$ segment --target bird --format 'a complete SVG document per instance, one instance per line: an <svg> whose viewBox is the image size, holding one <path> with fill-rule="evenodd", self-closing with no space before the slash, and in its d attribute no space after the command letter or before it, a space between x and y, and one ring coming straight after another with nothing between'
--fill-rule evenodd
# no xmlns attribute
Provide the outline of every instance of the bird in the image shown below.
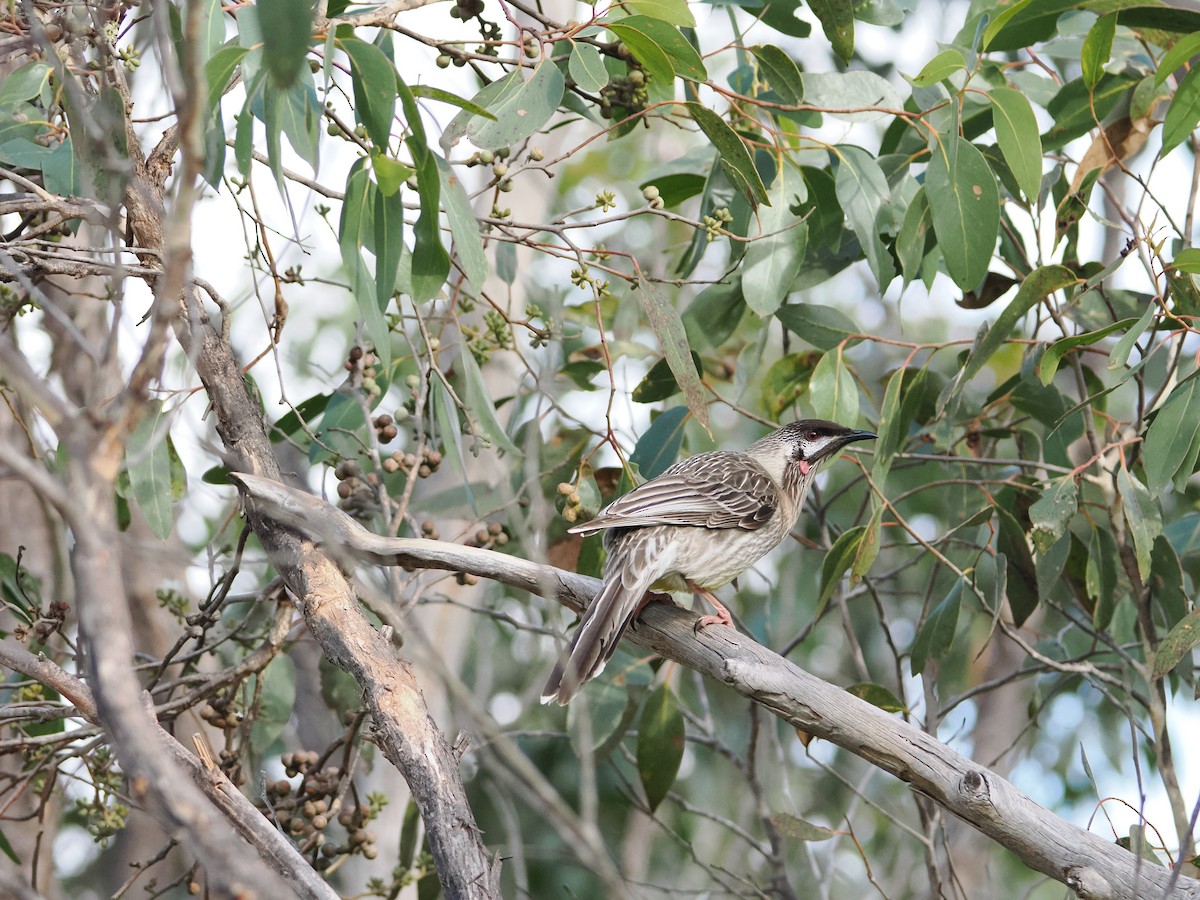
<svg viewBox="0 0 1200 900"><path fill-rule="evenodd" d="M596 517L568 530L585 536L601 532L607 553L601 589L586 609L566 649L552 671L540 697L543 703L567 704L585 683L600 674L627 628L647 601L648 591L691 592L706 599L717 612L698 619L695 630L714 624L733 625L730 614L711 592L735 579L778 545L794 526L819 467L849 443L876 438L876 434L820 419L804 419L787 424L740 451L719 450L698 454L677 462L608 505Z"/></svg>

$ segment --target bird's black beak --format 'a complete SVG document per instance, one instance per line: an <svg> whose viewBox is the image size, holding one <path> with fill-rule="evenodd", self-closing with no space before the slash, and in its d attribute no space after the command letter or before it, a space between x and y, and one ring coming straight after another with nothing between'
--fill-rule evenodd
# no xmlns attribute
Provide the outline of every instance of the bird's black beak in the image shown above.
<svg viewBox="0 0 1200 900"><path fill-rule="evenodd" d="M835 438L821 451L821 458L826 458L831 457L837 453L848 444L858 441L878 438L876 433L864 430L851 430L846 433Z"/></svg>

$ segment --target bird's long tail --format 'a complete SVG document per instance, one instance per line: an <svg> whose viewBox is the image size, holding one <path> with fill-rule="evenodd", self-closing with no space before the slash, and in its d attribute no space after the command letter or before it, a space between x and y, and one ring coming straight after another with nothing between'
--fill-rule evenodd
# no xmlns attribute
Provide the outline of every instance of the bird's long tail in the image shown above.
<svg viewBox="0 0 1200 900"><path fill-rule="evenodd" d="M623 633L640 611L651 585L663 570L660 566L649 564L651 560L658 562L658 547L644 546L645 541L633 541L632 545L612 552L606 564L604 585L584 613L582 620L572 637L569 648L555 665L541 694L542 703L554 702L566 705L585 683L600 674L615 650Z"/></svg>

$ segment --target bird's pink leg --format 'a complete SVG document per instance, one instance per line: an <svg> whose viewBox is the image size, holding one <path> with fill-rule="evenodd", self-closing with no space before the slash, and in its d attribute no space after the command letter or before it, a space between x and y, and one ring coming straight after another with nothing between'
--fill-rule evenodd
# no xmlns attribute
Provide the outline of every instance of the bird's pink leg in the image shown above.
<svg viewBox="0 0 1200 900"><path fill-rule="evenodd" d="M732 617L727 608L714 596L712 592L690 581L687 585L695 594L705 599L715 610L715 614L701 616L694 625L694 630L698 631L711 625L717 624L734 627Z"/></svg>

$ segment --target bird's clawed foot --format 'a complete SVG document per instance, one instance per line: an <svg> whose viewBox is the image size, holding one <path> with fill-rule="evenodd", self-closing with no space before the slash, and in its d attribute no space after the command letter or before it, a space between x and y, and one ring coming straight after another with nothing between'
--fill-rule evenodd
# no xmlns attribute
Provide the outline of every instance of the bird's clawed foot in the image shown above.
<svg viewBox="0 0 1200 900"><path fill-rule="evenodd" d="M735 627L731 615L726 607L708 590L689 582L689 587L698 595L704 598L715 609L715 614L704 615L697 619L693 627L695 633L711 625L717 624L731 627Z"/></svg>

